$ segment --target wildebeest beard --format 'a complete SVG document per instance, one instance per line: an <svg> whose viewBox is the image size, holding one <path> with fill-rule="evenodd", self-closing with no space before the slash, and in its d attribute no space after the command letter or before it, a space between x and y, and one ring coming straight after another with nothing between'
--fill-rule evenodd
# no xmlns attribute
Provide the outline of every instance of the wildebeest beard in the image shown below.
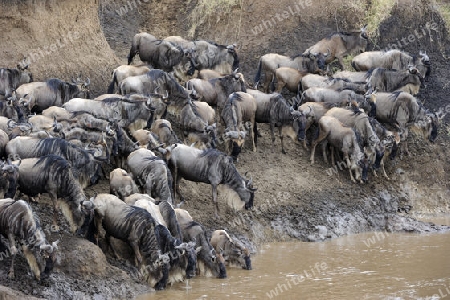
<svg viewBox="0 0 450 300"><path fill-rule="evenodd" d="M433 119L431 123L432 128L429 138L430 143L435 141L437 137L438 131L437 125L435 123Z"/></svg>
<svg viewBox="0 0 450 300"><path fill-rule="evenodd" d="M233 141L231 141L232 145L232 150L231 155L233 159L233 161L237 162L237 158L240 153L242 148L237 143Z"/></svg>

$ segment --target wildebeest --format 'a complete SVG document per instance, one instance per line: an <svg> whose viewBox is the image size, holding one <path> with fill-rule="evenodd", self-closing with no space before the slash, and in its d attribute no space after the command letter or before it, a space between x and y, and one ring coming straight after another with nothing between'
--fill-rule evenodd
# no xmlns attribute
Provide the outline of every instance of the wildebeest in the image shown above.
<svg viewBox="0 0 450 300"><path fill-rule="evenodd" d="M31 82L33 81L32 74L28 70L28 64L22 65L18 63L17 68L0 68L0 95L4 95L6 98L11 96L13 91L17 89L20 85Z"/></svg>
<svg viewBox="0 0 450 300"><path fill-rule="evenodd" d="M53 203L54 209L53 221L54 231L58 231L59 228L57 224L58 204L60 205L62 213L68 222L72 232L74 232L84 224L87 212L82 210L82 202L86 200L84 192L81 186L73 176L72 169L68 161L61 157L56 155L48 155L38 158L34 158L22 159L19 168L19 178L18 182L20 191L28 196L33 197L41 193L48 193ZM65 199L58 203L59 198Z"/></svg>
<svg viewBox="0 0 450 300"><path fill-rule="evenodd" d="M302 120L304 117L302 114L294 110L292 106L288 105L287 102L281 94L278 94L270 99L269 108L269 119L271 136L272 140L272 144L274 144L275 140L274 130L276 125L278 127L280 140L281 140L282 152L283 154L287 154L284 146L282 130L284 126L293 127L297 134L297 138L299 142L304 139L302 128L303 124Z"/></svg>
<svg viewBox="0 0 450 300"><path fill-rule="evenodd" d="M212 233L210 242L217 252L223 252L223 258L227 261L229 265L236 265L244 269L251 270L252 268L251 264L250 253L248 249L244 246L237 240L231 238L228 233L224 230L216 230Z"/></svg>
<svg viewBox="0 0 450 300"><path fill-rule="evenodd" d="M121 81L126 78L132 76L142 75L150 71L150 68L146 65L141 65L137 66L131 65L122 65L113 70L112 75L112 81L109 86L107 92L109 94L113 94L115 85L117 85L118 86Z"/></svg>
<svg viewBox="0 0 450 300"><path fill-rule="evenodd" d="M194 241L196 242L198 255L197 264L197 272L202 275L209 276L213 276L219 278L226 278L227 276L224 259L221 253L216 252L210 243L205 229L202 224L196 222L186 210L177 208L174 210L185 242Z"/></svg>
<svg viewBox="0 0 450 300"><path fill-rule="evenodd" d="M32 125L26 122L27 123L16 123L15 121L2 116L0 116L0 129L4 131L8 135L9 139L12 139L18 136L25 136L29 135L32 131Z"/></svg>
<svg viewBox="0 0 450 300"><path fill-rule="evenodd" d="M364 52L367 46L368 42L368 36L366 31L367 25L365 25L360 31L350 32L342 32L334 33L323 39L312 46L306 50L305 49L304 55L307 55L311 53L324 53L329 52L329 54L326 58L326 62L330 63L336 59L338 59L338 62L341 69L344 69L343 63L343 59L345 56L357 53Z"/></svg>
<svg viewBox="0 0 450 300"><path fill-rule="evenodd" d="M218 72L214 70L208 69L204 69L199 71L198 76L199 79L208 80L225 76L228 74L223 74Z"/></svg>
<svg viewBox="0 0 450 300"><path fill-rule="evenodd" d="M17 191L18 180L19 176L19 167L21 162L19 159L19 163L12 163L9 157L5 162L1 161L0 164L0 199L9 198L14 199Z"/></svg>
<svg viewBox="0 0 450 300"><path fill-rule="evenodd" d="M264 80L263 91L267 93L269 90L269 85L275 75L275 69L282 67L288 67L299 70L300 72L315 73L321 73L325 68L325 61L329 53L327 49L324 51L312 51L306 55L301 54L291 57L281 55L274 53L265 54L260 59L258 65L257 72L254 79L254 86L256 90L261 78L261 73L264 72Z"/></svg>
<svg viewBox="0 0 450 300"><path fill-rule="evenodd" d="M131 175L124 170L119 168L117 168L110 172L109 180L110 178L110 193L114 195L123 200L126 197L139 192L138 188Z"/></svg>
<svg viewBox="0 0 450 300"><path fill-rule="evenodd" d="M349 106L351 102L356 100L356 96L354 90L335 90L326 88L318 87L311 87L302 93L302 102L320 102L335 103L341 106Z"/></svg>
<svg viewBox="0 0 450 300"><path fill-rule="evenodd" d="M110 194L99 194L82 204L87 208L93 208L95 212L94 222L97 233L102 226L105 231L105 238L107 246L110 246L110 236L126 242L130 245L134 252L135 258L135 264L146 277L149 284L157 290L165 289L167 283L170 259L168 254L163 254L160 248L157 237L162 227L156 226L155 221L147 211L141 208L128 205L124 202L115 196ZM111 247L113 254L117 257L115 250Z"/></svg>
<svg viewBox="0 0 450 300"><path fill-rule="evenodd" d="M252 95L242 92L235 92L230 95L221 113L221 118L225 128L224 139L227 143L226 145L227 153L230 153L230 145L232 150L230 154L236 162L238 156L245 141L245 123L248 122L249 126L248 130L252 144L252 149L254 153L256 150L256 144L257 128L255 114L256 116L257 105L255 100Z"/></svg>
<svg viewBox="0 0 450 300"><path fill-rule="evenodd" d="M165 162L148 149L140 148L129 155L127 159L127 164L138 185L143 188L146 193L151 196L162 201L167 201L171 203L173 202L172 187L173 179L170 171Z"/></svg>
<svg viewBox="0 0 450 300"><path fill-rule="evenodd" d="M352 82L362 82L366 81L367 77L367 71L354 72L350 71L340 71L335 73L331 76L334 78L339 78L346 79Z"/></svg>
<svg viewBox="0 0 450 300"><path fill-rule="evenodd" d="M128 97L109 98L102 101L97 101L80 98L74 98L64 104L62 107L71 112L86 112L98 118L111 121L117 121L121 127L127 127L139 120L143 120L147 123L147 127L150 128L153 120L152 116L154 111L150 105L151 103L151 97L135 94Z"/></svg>
<svg viewBox="0 0 450 300"><path fill-rule="evenodd" d="M288 67L280 67L275 70L274 79L276 79L276 86L274 92L281 93L284 86L291 92L295 93L299 93L299 85L301 82L302 77L309 73L305 72L302 72L296 69Z"/></svg>
<svg viewBox="0 0 450 300"><path fill-rule="evenodd" d="M364 94L366 91L366 82L352 82L346 79L336 78L330 78L322 76L315 74L306 74L301 80L302 91L306 91L308 89L312 87L320 87L332 89L337 90L349 89L353 90L357 93Z"/></svg>
<svg viewBox="0 0 450 300"><path fill-rule="evenodd" d="M232 158L219 151L212 149L202 150L181 144L174 144L163 151L166 158L169 162L169 166L173 169L173 173L175 180L175 190L179 195L182 202L184 198L179 191L179 179L183 178L191 181L209 183L212 187L212 201L215 206L215 215L217 219L219 209L217 199L217 186L220 184L226 184L238 194L240 198L245 204L245 209L249 209L253 206L254 192L257 190L252 187L252 180L245 180L239 173L233 163Z"/></svg>
<svg viewBox="0 0 450 300"><path fill-rule="evenodd" d="M7 154L14 159L21 159L39 157L52 154L58 155L69 161L73 168L73 172L75 177L80 183L83 188L93 184L97 183L101 175L101 162L94 159L92 155L85 150L71 144L63 139L57 138L53 138L39 139L27 137L18 137L8 142L5 149Z"/></svg>
<svg viewBox="0 0 450 300"><path fill-rule="evenodd" d="M168 41L153 39L154 37L150 35L143 33L137 34L133 40L128 57L128 65L130 65L135 55L138 54L141 60L149 64L154 68L163 70L167 72L172 71L173 67L182 62L184 57L191 54L191 51L178 46Z"/></svg>
<svg viewBox="0 0 450 300"><path fill-rule="evenodd" d="M367 71L374 68L380 68L400 70L406 70L411 65L416 66L420 73L427 79L431 72L431 65L429 56L421 50L419 54L420 58L416 56L412 56L405 52L395 49L387 51L370 51L359 54L353 58L352 63L353 68L357 71Z"/></svg>
<svg viewBox="0 0 450 300"><path fill-rule="evenodd" d="M313 141L311 149L311 164L314 164L314 160L315 148L317 144L326 139L330 144L338 149L344 154L344 160L346 163L350 173L351 180L355 183L355 179L362 183L366 174L367 177L367 170L360 168L365 165L361 163L364 156L363 152L361 150L357 140L356 135L353 129L349 127L345 127L338 119L330 116L323 116L319 121L319 136ZM333 146L332 149L331 157L332 161L332 165L334 166L334 159ZM325 151L325 147L323 147L323 152L324 160L327 161L327 157ZM353 176L353 171L355 171L355 177Z"/></svg>
<svg viewBox="0 0 450 300"><path fill-rule="evenodd" d="M368 87L378 91L379 92L393 92L399 90L415 95L419 92L419 88L424 87L424 79L418 70L418 69L412 66L409 66L408 70L402 71L392 70L381 68L376 68L368 71L368 76L367 83Z"/></svg>
<svg viewBox="0 0 450 300"><path fill-rule="evenodd" d="M0 234L9 240L9 250L12 257L11 264L8 275L10 279L15 279L14 265L15 257L18 251L17 246L17 241L21 247L29 266L35 277L38 281L48 276L57 260L57 241L50 244L46 239L45 234L40 225L39 219L33 212L28 203L22 200L14 200L9 198L0 200Z"/></svg>
<svg viewBox="0 0 450 300"><path fill-rule="evenodd" d="M39 113L52 106L61 106L71 99L76 97L85 98L89 98L89 92L88 87L90 83L89 77L85 82L78 78L76 81L72 78L72 83L66 82L56 78L51 78L44 82L34 82L21 85L16 91L18 97L25 97L23 104L31 112Z"/></svg>
<svg viewBox="0 0 450 300"><path fill-rule="evenodd" d="M195 270L197 262L197 255L194 242L182 243L182 235L178 223L174 209L167 201L162 201L158 206L151 201L145 199L141 199L135 202L134 206L142 208L148 211L152 216L155 221L156 225L160 225L166 228L160 231L165 235L163 239L157 239L161 242L160 247L163 253L168 253L171 260L170 265L169 278L168 282L171 283L182 281L186 278L191 278L195 276ZM166 213L165 216L171 219L166 220L163 216L164 211L166 208L170 208L171 217L168 217ZM177 227L170 230L167 221L171 222ZM177 232L175 235L173 231Z"/></svg>
<svg viewBox="0 0 450 300"><path fill-rule="evenodd" d="M433 113L423 107L415 97L408 93L399 91L391 93L377 93L376 98L377 107L376 114L376 119L383 123L396 124L404 131L401 147L407 155L408 151L406 138L410 127L412 131L417 131L422 135L424 139L428 139L430 142L434 142L437 137L440 121L445 115L440 111Z"/></svg>

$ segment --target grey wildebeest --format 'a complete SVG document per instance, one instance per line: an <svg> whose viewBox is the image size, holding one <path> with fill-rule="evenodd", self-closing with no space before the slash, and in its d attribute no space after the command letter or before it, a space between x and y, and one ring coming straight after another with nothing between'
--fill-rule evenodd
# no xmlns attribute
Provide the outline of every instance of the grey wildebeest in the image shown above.
<svg viewBox="0 0 450 300"><path fill-rule="evenodd" d="M379 92L393 92L399 90L415 95L419 92L419 89L424 87L424 79L418 70L418 69L412 66L409 66L408 70L403 71L391 70L382 68L378 68L372 69L368 71L368 76L367 83L368 87L378 91Z"/></svg>
<svg viewBox="0 0 450 300"><path fill-rule="evenodd" d="M154 219L157 225L161 225L167 229L161 231L165 234L165 239L159 239L160 241L164 241L160 246L163 253L169 253L170 260L170 269L168 282L171 283L182 281L186 278L191 278L195 276L195 270L197 262L197 255L194 242L188 242L182 243L182 234L173 207L166 201L162 201L158 206L151 201L145 199L141 199L135 202L134 206L142 208L148 211ZM170 209L170 217L166 222L166 220L163 216L165 209ZM171 222L177 227L171 230L167 224L167 221ZM164 215L168 218L168 213ZM175 231L176 235L172 232Z"/></svg>
<svg viewBox="0 0 450 300"><path fill-rule="evenodd" d="M427 79L431 72L431 65L429 57L426 53L420 51L419 56L412 56L405 52L395 49L387 51L370 51L359 54L352 59L352 66L357 71L367 71L374 68L380 68L400 70L404 70L408 69L410 65L416 66L420 73Z"/></svg>
<svg viewBox="0 0 450 300"><path fill-rule="evenodd" d="M353 54L357 53L364 52L367 46L368 42L368 36L366 31L367 25L366 25L359 30L361 31L349 32L339 32L331 34L315 44L306 50L305 49L304 55L307 55L311 53L330 53L326 58L326 63L330 63L336 59L338 59L338 63L341 69L344 69L343 62L344 57Z"/></svg>
<svg viewBox="0 0 450 300"><path fill-rule="evenodd" d="M311 87L302 93L302 102L322 102L333 103L337 104L341 106L349 106L351 102L356 100L356 96L354 90L335 90L326 88L318 87Z"/></svg>
<svg viewBox="0 0 450 300"><path fill-rule="evenodd" d="M48 193L53 203L54 209L53 222L53 226L52 230L56 231L60 230L57 224L58 204L64 216L69 224L71 232L75 232L76 230L81 228L85 221L87 212L82 210L82 204L86 199L84 192L81 186L73 176L72 169L69 162L60 156L54 155L48 155L38 158L32 158L22 159L19 168L19 188L21 192L31 197L35 196L40 193ZM59 198L65 199L58 203Z"/></svg>
<svg viewBox="0 0 450 300"><path fill-rule="evenodd" d="M256 146L257 128L255 115L256 115L257 106L256 101L252 95L242 92L235 92L230 95L223 109L222 108L221 118L224 125L224 139L226 143L226 151L232 156L235 161L237 161L237 157L240 152L245 141L245 131L246 127L245 123L249 122L249 129L248 127L253 152L256 152ZM230 154L230 148L232 149Z"/></svg>
<svg viewBox="0 0 450 300"><path fill-rule="evenodd" d="M376 98L377 107L376 114L376 119L382 123L396 124L404 131L401 149L408 155L407 141L406 140L408 133L410 127L412 131L420 133L423 137L433 143L437 137L440 121L445 115L440 111L433 113L423 107L415 97L408 93L397 91L392 93L377 93Z"/></svg>
<svg viewBox="0 0 450 300"><path fill-rule="evenodd" d="M276 86L274 91L280 94L284 86L291 92L295 93L299 93L299 85L301 82L302 77L309 73L305 72L302 72L296 69L288 67L280 67L275 70L274 78L276 81Z"/></svg>
<svg viewBox="0 0 450 300"><path fill-rule="evenodd" d="M328 54L327 48L325 51L320 51L316 52L312 51L306 55L301 54L291 57L281 55L274 53L265 54L260 59L258 65L257 72L254 79L254 87L257 88L261 78L261 73L264 73L264 80L263 91L267 93L269 90L270 83L275 75L275 69L282 67L287 67L295 69L301 72L314 73L321 73L325 68L325 61Z"/></svg>
<svg viewBox="0 0 450 300"><path fill-rule="evenodd" d="M194 71L194 63L191 57L191 51L178 46L170 42L162 40L152 39L155 37L145 33L137 34L133 40L128 57L128 65L130 65L135 55L138 54L141 61L148 63L154 68L163 70L167 72L172 71L174 66L183 63L183 59L187 57L192 66L189 72L191 76Z"/></svg>
<svg viewBox="0 0 450 300"><path fill-rule="evenodd" d="M308 89L312 87L320 87L332 89L336 90L349 89L353 90L357 93L362 94L366 92L366 82L352 82L346 79L338 78L334 78L326 77L315 74L306 74L301 80L302 91L306 91Z"/></svg>
<svg viewBox="0 0 450 300"><path fill-rule="evenodd" d="M170 259L168 254L163 254L158 241L159 230L163 228L156 226L155 222L151 215L144 209L128 205L124 202L115 196L110 194L100 194L82 204L87 208L93 208L95 213L94 222L97 239L98 237L98 231L103 227L105 231L105 240L107 245L113 252L114 256L118 257L115 249L110 246L110 236L119 239L129 244L133 250L135 257L135 264L144 275L149 285L157 290L161 290L165 288L168 280L169 265Z"/></svg>
<svg viewBox="0 0 450 300"><path fill-rule="evenodd" d="M367 176L367 169L362 169L362 167L366 165L362 162L364 155L360 148L354 129L345 126L337 119L331 116L323 116L319 121L319 136L312 142L310 161L311 159L311 165L314 164L315 149L316 145L325 139L333 146L331 155L332 163L334 167L334 146L343 153L347 168L349 169L351 180L355 183L355 178L363 184L364 177ZM325 147L323 147L323 153L324 159L327 163L327 155L326 157ZM355 177L353 175L353 171L355 171Z"/></svg>
<svg viewBox="0 0 450 300"><path fill-rule="evenodd" d="M76 80L72 79L72 83L66 82L56 78L51 78L44 82L34 82L21 85L16 91L18 97L24 97L25 99L22 105L26 107L29 111L39 113L52 106L61 106L71 99L76 97L89 98L89 92L88 87L90 83L89 77L85 82L78 78Z"/></svg>
<svg viewBox="0 0 450 300"><path fill-rule="evenodd" d="M183 236L183 240L186 242L194 241L198 248L195 250L198 252L197 263L197 273L208 277L213 276L219 278L225 278L227 277L225 265L225 261L221 253L217 253L210 243L205 229L202 224L196 222L186 210L177 208L174 210Z"/></svg>
<svg viewBox="0 0 450 300"><path fill-rule="evenodd" d="M112 75L112 81L109 86L107 92L109 94L113 94L115 85L117 85L118 86L121 81L126 78L132 76L142 75L150 71L150 67L146 65L141 65L137 66L131 65L122 65L113 70Z"/></svg>
<svg viewBox="0 0 450 300"><path fill-rule="evenodd" d="M362 82L366 81L367 77L367 71L354 72L352 71L338 71L331 76L334 78L339 78L346 79L352 82Z"/></svg>
<svg viewBox="0 0 450 300"><path fill-rule="evenodd" d="M0 234L9 240L9 250L12 257L11 262L11 266L7 275L11 279L15 278L14 265L15 257L18 252L17 243L21 246L23 253L32 272L38 281L48 276L57 260L57 241L50 244L46 239L45 234L40 225L39 219L33 212L28 203L23 200L14 200L10 198L0 200Z"/></svg>
<svg viewBox="0 0 450 300"><path fill-rule="evenodd" d="M218 253L223 252L223 256L225 260L228 264L232 266L236 265L243 268L243 269L250 270L252 269L251 263L250 254L249 250L237 240L231 238L228 233L224 230L216 230L212 233L210 243Z"/></svg>
<svg viewBox="0 0 450 300"><path fill-rule="evenodd" d="M153 118L153 114L154 110L151 106L151 97L135 94L128 97L107 98L101 101L89 100L90 99L76 98L72 99L64 104L63 108L73 113L80 112L86 112L100 119L111 121L117 121L121 127L128 127L142 119L150 129Z"/></svg>
<svg viewBox="0 0 450 300"><path fill-rule="evenodd" d="M110 178L110 193L114 195L123 200L126 197L139 192L138 188L131 175L124 170L119 168L117 168L110 172L109 180Z"/></svg>
<svg viewBox="0 0 450 300"><path fill-rule="evenodd" d="M245 209L249 209L253 206L254 192L257 190L252 187L252 180L245 180L239 173L233 163L232 158L221 152L214 149L200 150L196 148L180 144L174 144L163 151L166 158L169 162L169 166L173 169L173 173L175 180L175 190L179 195L182 202L184 198L179 191L179 179L183 178L190 181L208 183L212 185L212 201L215 206L215 215L217 219L219 209L217 199L217 186L220 184L226 184L238 194L240 199L245 203Z"/></svg>
<svg viewBox="0 0 450 300"><path fill-rule="evenodd" d="M19 170L20 162L16 164L12 163L9 158L6 162L0 161L0 199L9 198L14 199L16 194L19 174Z"/></svg>
<svg viewBox="0 0 450 300"><path fill-rule="evenodd" d="M174 198L172 194L172 186L173 180L171 172L164 161L148 149L140 148L129 155L127 159L127 164L139 186L143 188L146 193L151 196L162 201L172 202Z"/></svg>
<svg viewBox="0 0 450 300"><path fill-rule="evenodd" d="M18 137L8 142L5 149L7 154L14 159L34 158L52 154L59 155L68 161L72 165L75 178L80 182L82 188L97 183L101 174L101 163L95 159L92 155L85 150L71 144L63 139L55 138L38 139L27 137Z"/></svg>
<svg viewBox="0 0 450 300"><path fill-rule="evenodd" d="M12 95L12 92L17 89L20 85L31 82L33 81L32 74L28 70L28 64L23 64L25 65L18 64L16 68L0 68L0 95L4 95L6 98Z"/></svg>
<svg viewBox="0 0 450 300"><path fill-rule="evenodd" d="M358 109L351 110L338 107L334 107L327 111L325 115L334 117L340 121L344 125L353 128L360 135L362 144L361 147L367 155L376 168L378 168L381 160L384 154L384 151L381 145L378 137L370 124L368 115L362 112Z"/></svg>

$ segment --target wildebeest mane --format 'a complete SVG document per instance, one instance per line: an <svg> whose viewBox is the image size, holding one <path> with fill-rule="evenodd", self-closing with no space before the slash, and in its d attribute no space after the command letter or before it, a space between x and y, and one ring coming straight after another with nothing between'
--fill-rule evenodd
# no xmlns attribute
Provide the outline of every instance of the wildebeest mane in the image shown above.
<svg viewBox="0 0 450 300"><path fill-rule="evenodd" d="M46 155L51 153L63 155L67 160L72 161L81 156L85 162L89 161L90 157L87 151L70 143L63 139L57 138L45 138L47 139L42 139L38 142L37 153L38 156Z"/></svg>

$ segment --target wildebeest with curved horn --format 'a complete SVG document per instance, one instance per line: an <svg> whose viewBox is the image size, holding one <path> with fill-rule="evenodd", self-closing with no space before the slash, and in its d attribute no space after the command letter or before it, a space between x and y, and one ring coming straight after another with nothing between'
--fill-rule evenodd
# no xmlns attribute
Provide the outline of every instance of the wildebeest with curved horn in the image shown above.
<svg viewBox="0 0 450 300"><path fill-rule="evenodd" d="M88 87L90 84L90 79L88 78L83 82L80 78L72 79L72 83L66 82L56 78L51 78L44 82L34 82L21 85L16 91L18 97L25 97L23 104L31 112L41 113L43 110L53 106L61 106L71 99L76 97L85 98L89 98L89 91Z"/></svg>
<svg viewBox="0 0 450 300"><path fill-rule="evenodd" d="M352 66L357 71L367 71L374 68L380 68L400 70L404 70L408 69L410 65L416 66L420 73L427 79L431 72L431 65L429 57L425 52L420 51L419 56L412 56L405 52L395 49L387 51L370 51L359 54L352 59Z"/></svg>
<svg viewBox="0 0 450 300"><path fill-rule="evenodd" d="M297 70L301 72L314 73L322 73L325 69L325 61L329 53L326 48L322 53L321 51L317 52L312 51L307 54L301 54L291 57L281 55L274 53L265 54L260 58L257 69L257 72L254 79L254 88L257 89L261 77L261 73L264 73L264 80L263 91L267 93L269 92L269 85L275 75L275 69L282 67L289 67Z"/></svg>
<svg viewBox="0 0 450 300"><path fill-rule="evenodd" d="M101 161L96 160L90 153L85 150L74 145L63 139L57 138L53 138L39 139L27 137L18 137L8 142L5 149L7 154L14 159L34 158L52 154L58 155L69 161L73 168L73 172L75 177L80 183L83 188L98 182L101 174Z"/></svg>
<svg viewBox="0 0 450 300"><path fill-rule="evenodd" d="M228 233L224 230L215 230L211 235L210 244L215 248L216 252L223 252L224 259L228 262L229 265L234 266L236 265L243 268L243 269L250 270L252 269L251 263L250 254L249 250L236 239L232 239Z"/></svg>
<svg viewBox="0 0 450 300"><path fill-rule="evenodd" d="M7 276L11 279L15 278L14 266L15 256L18 252L17 241L21 247L28 264L35 277L39 281L48 276L57 260L57 242L49 244L46 238L45 234L40 225L39 219L34 213L28 203L23 200L14 200L10 198L0 200L0 234L9 240L9 250L12 257L11 266Z"/></svg>
<svg viewBox="0 0 450 300"><path fill-rule="evenodd" d="M175 190L179 195L182 202L184 198L179 191L179 179L183 178L191 181L209 183L212 187L212 201L215 206L215 216L218 217L217 186L220 184L226 184L238 194L240 198L245 204L245 209L249 209L253 206L254 192L257 190L252 187L252 181L244 179L239 173L233 163L232 158L221 152L214 149L200 150L196 148L181 144L176 144L164 149L163 154L169 162L169 166L173 169L173 175L175 179Z"/></svg>
<svg viewBox="0 0 450 300"><path fill-rule="evenodd" d="M172 189L171 189L173 181L172 175L165 162L151 151L143 148L140 148L130 154L127 159L127 164L139 186L143 187L144 191L149 195L162 201L172 202L174 198L172 194Z"/></svg>
<svg viewBox="0 0 450 300"><path fill-rule="evenodd" d="M157 290L161 290L165 288L168 280L169 265L170 259L168 254L163 254L160 248L157 236L161 227L156 226L155 221L148 212L144 209L128 205L124 202L115 196L110 194L99 194L82 204L88 209L93 208L95 213L94 221L95 229L98 237L98 231L103 227L105 231L105 238L107 246L111 248L115 256L117 257L115 250L110 245L110 236L126 242L130 245L134 252L135 258L135 264L147 278L149 285Z"/></svg>
<svg viewBox="0 0 450 300"><path fill-rule="evenodd" d="M48 193L53 203L54 209L53 221L54 231L58 231L57 219L58 209L58 199L61 198L65 200L59 203L62 212L69 224L71 232L74 232L84 224L87 212L82 211L82 203L87 199L81 186L73 176L72 169L69 162L60 156L54 155L47 155L39 158L32 158L22 159L19 168L19 188L21 192L31 197L41 193Z"/></svg>
<svg viewBox="0 0 450 300"><path fill-rule="evenodd" d="M359 31L351 32L339 32L331 34L306 50L305 49L304 55L307 55L311 53L323 53L330 52L326 59L326 63L330 63L336 59L338 59L338 63L341 69L345 68L344 67L343 62L343 57L356 53L364 52L367 46L368 42L368 36L366 30L368 25L364 25Z"/></svg>

